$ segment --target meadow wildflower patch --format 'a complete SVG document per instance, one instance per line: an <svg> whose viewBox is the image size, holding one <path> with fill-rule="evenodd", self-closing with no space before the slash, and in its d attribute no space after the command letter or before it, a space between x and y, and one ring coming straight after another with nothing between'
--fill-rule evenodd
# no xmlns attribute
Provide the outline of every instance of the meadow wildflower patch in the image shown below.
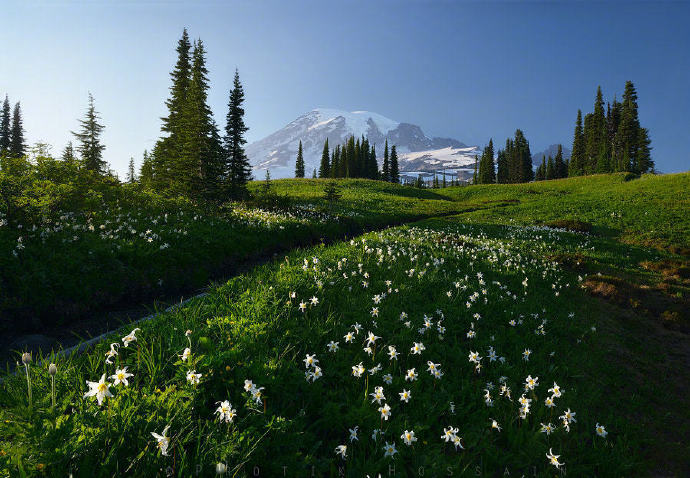
<svg viewBox="0 0 690 478"><path fill-rule="evenodd" d="M182 476L200 468L210 474L220 462L232 473L250 474L256 466L266 475L313 472L326 476L341 467L347 476L386 473L391 465L402 474L423 468L430 476L452 470L455 476L535 473L545 477L560 469L576 476L622 474L630 472L628 431L615 414L601 410L591 382L582 376L580 366L597 339L591 318L578 313L577 301L585 298L576 276L548 258L553 248L573 253L590 246L588 235L513 226L487 227L440 220L367 234L344 243L292 253L283 260L235 278L205 296L136 329L126 330L111 343L102 343L86 355L57 360L56 407L49 407L49 371L33 367L34 405L27 404L26 381L11 376L0 388L1 448L9 451L0 462L7 469L35 470L39 462L51 470L69 470L80 474L97 467L134 476L153 475L169 467Z"/></svg>

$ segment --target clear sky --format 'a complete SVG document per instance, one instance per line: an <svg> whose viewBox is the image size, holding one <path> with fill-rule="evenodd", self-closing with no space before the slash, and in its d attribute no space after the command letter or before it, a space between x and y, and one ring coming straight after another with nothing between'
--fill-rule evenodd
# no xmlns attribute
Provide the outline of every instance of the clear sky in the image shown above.
<svg viewBox="0 0 690 478"><path fill-rule="evenodd" d="M373 111L393 119L420 125L427 135L453 137L468 144L482 146L492 137L499 145L519 127L524 131L534 152L559 141L570 148L577 109L591 112L597 85L601 85L606 101L622 94L625 80L633 80L638 92L641 123L650 129L654 159L661 172L690 170L688 147L690 127L690 3L682 2L542 3L378 0L360 1L122 1L44 2L4 0L0 5L0 94L21 101L28 141L48 141L58 155L85 111L88 91L92 92L104 124L105 159L122 174L131 155L139 165L144 148L150 149L158 136L176 53L174 49L184 27L206 43L211 83L209 101L219 124L224 124L228 92L236 66L245 87L249 142L262 138L316 106Z"/></svg>

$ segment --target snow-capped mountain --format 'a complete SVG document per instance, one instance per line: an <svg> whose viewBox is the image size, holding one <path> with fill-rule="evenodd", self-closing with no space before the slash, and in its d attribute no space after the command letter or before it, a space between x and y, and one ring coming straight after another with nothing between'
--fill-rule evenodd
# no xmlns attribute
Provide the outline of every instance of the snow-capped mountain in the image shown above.
<svg viewBox="0 0 690 478"><path fill-rule="evenodd" d="M293 177L298 144L302 140L306 172L309 177L314 168L318 170L324 143L327 137L331 148L338 144L343 144L352 134L357 138L364 136L375 146L381 163L384 147L384 143L387 138L390 146L395 144L398 150L400 170L404 172L426 172L467 167L474 164L474 154L480 154L478 147L469 147L459 141L449 138L427 137L419 126L395 121L376 113L365 111L350 112L334 109L318 108L302 115L279 130L266 137L247 146L246 151L254 170L255 178L260 179L263 175L263 171L269 168L272 178Z"/></svg>

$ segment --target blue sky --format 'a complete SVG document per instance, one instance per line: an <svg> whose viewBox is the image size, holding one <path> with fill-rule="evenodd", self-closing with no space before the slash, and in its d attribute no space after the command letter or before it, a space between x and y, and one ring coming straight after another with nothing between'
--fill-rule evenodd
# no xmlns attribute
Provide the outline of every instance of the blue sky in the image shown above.
<svg viewBox="0 0 690 478"><path fill-rule="evenodd" d="M206 43L211 82L209 102L220 125L223 121L233 73L237 66L245 87L249 141L260 139L316 106L375 111L395 120L419 124L427 135L449 136L474 145L484 145L491 136L498 145L520 127L536 152L555 142L570 147L578 107L591 112L597 85L601 85L606 99L621 95L626 79L637 86L641 123L650 129L655 162L662 172L689 170L688 141L690 126L690 4L669 2L561 3L425 1L238 1L216 2L147 1L27 2L4 1L0 7L0 93L22 103L28 141L48 141L59 154L86 108L87 93L91 90L104 122L105 159L121 174L132 155L139 164L144 148L150 149L158 136L175 55L174 48L183 28Z"/></svg>

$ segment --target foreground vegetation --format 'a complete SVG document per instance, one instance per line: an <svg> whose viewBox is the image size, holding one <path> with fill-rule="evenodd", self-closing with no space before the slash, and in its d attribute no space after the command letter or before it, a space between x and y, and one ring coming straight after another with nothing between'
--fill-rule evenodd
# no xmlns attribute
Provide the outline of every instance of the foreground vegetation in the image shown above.
<svg viewBox="0 0 690 478"><path fill-rule="evenodd" d="M340 198L331 202L324 200L326 180L271 180L268 194L264 180L248 184L254 201L242 203L200 203L178 198L166 198L137 186L94 182L84 171L73 181L60 184L61 162L42 158L31 174L21 196L16 196L0 220L0 311L7 317L13 317L34 328L67 322L122 303L144 303L158 297L167 297L201 287L212 278L235 269L238 264L280 250L417 219L463 212L465 220L505 224L564 225L638 244L680 251L687 243L690 227L687 216L690 175L650 176L626 181L626 175L604 175L527 184L444 188L440 190L421 190L383 182L364 180L337 180ZM16 320L2 323L4 328L15 328Z"/></svg>
<svg viewBox="0 0 690 478"><path fill-rule="evenodd" d="M31 183L39 186L28 188L14 200L13 214L0 217L0 313L16 320L3 322L3 328L15 328L19 318L34 320L34 328L68 321L102 309L124 303L142 303L157 297L165 297L205 285L209 279L234 268L240 263L280 250L362 232L366 229L457 211L452 201L431 193L373 181L350 180L342 182L343 198L333 205L324 201L324 183L294 184L288 192L280 181L267 197L262 191L264 184L253 184L255 200L249 202L201 203L178 198L167 198L135 186L97 183L91 186L69 183L57 189L41 187L40 172ZM311 195L306 199L297 192L303 189Z"/></svg>
<svg viewBox="0 0 690 478"><path fill-rule="evenodd" d="M687 395L682 386L690 376L665 352L669 342L682 351L687 337L667 328L656 329L653 311L613 306L588 294L608 273L657 281L661 266L675 257L667 251L640 246L652 238L659 245L680 247L687 219L676 215L684 208L669 198L686 185L687 175L626 181L622 176L599 176L600 188L585 192L577 180L523 186L447 189L445 200L429 190L412 202L398 194L398 213L414 214L421 204L465 208L462 214L366 234L344 242L300 250L212 288L209 294L143 324L128 326L83 355L33 357L0 387L0 476L48 474L158 476L212 475L217 469L248 476L258 467L262 476L313 474L321 476L384 474L393 466L398 474L446 474L449 468L454 476L553 475L562 470L573 476L641 476L663 472L682 476L687 470ZM361 218L397 186L352 180L332 214ZM276 192L304 211L314 206L322 181L276 181ZM634 187L648 192L646 208L611 221L608 209L598 213L596 205L606 199L613 210L627 201ZM673 284L673 293L686 298L689 285L681 280ZM558 219L563 227L536 225ZM361 198L365 189L373 198Z"/></svg>
<svg viewBox="0 0 690 478"><path fill-rule="evenodd" d="M582 362L597 345L596 322L584 311L569 306L579 297L578 279L544 257L555 247L572 251L590 247L589 238L580 235L512 227L485 227L438 221L366 235L346 243L295 253L217 288L208 296L138 329L127 328L123 333L85 355L57 361L56 405L52 408L48 365L27 366L32 379L33 403L29 404L25 376L11 377L2 388L2 448L7 469L117 473L153 476L170 465L175 476L188 476L199 465L208 471L219 461L244 474L258 465L274 476L285 466L297 473L314 467L322 475L341 465L353 476L385 471L392 462L403 472L425 466L437 473L449 466L459 474L494 473L504 469L548 475L555 469L545 456L551 449L572 475L627 474L634 465L628 458L637 442L628 424L612 412L596 408L603 391L582 376ZM119 370L126 370L128 383L112 384ZM606 425L609 435L596 434L597 423ZM215 413L229 399L228 415ZM162 448L151 433L165 436ZM408 438L400 438L405 430L415 432ZM342 458L334 450L344 444Z"/></svg>

